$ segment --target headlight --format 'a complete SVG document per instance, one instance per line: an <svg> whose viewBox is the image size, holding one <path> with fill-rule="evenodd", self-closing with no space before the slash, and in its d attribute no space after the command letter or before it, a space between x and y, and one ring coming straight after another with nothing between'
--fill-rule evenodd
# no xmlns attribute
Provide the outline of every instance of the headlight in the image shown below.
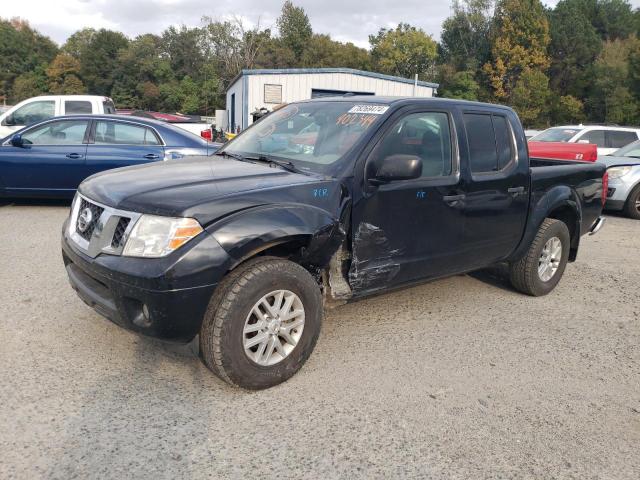
<svg viewBox="0 0 640 480"><path fill-rule="evenodd" d="M613 179L622 177L626 175L632 170L632 166L622 166L620 167L616 167L610 168L607 170L609 178L609 179Z"/></svg>
<svg viewBox="0 0 640 480"><path fill-rule="evenodd" d="M199 223L194 218L175 218L150 215L142 215L132 229L123 251L123 256L138 257L164 257L183 245L203 231Z"/></svg>

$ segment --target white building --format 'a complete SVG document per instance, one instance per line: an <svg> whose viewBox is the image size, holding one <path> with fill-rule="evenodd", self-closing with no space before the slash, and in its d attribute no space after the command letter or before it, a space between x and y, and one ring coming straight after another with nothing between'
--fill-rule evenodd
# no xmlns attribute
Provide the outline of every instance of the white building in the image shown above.
<svg viewBox="0 0 640 480"><path fill-rule="evenodd" d="M317 68L315 69L271 69L243 70L232 82L226 94L227 127L229 131L239 126L243 129L248 127L253 121L251 113L262 108L269 110L280 104L320 97L342 95L349 93L362 95L433 97L437 90L438 84L347 68Z"/></svg>

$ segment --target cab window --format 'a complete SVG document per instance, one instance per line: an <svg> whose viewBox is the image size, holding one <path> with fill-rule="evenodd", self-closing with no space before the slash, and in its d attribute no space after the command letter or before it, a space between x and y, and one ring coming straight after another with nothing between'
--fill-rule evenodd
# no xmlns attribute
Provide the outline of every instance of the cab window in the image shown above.
<svg viewBox="0 0 640 480"><path fill-rule="evenodd" d="M606 148L605 130L593 130L585 133L580 137L579 136L578 142L585 143L596 144L600 148Z"/></svg>
<svg viewBox="0 0 640 480"><path fill-rule="evenodd" d="M76 114L92 114L92 107L91 102L87 101L80 101L72 100L70 101L65 101L65 114L69 115Z"/></svg>
<svg viewBox="0 0 640 480"><path fill-rule="evenodd" d="M75 121L69 120L52 122L34 128L24 133L22 137L25 144L42 145L78 145L83 144L87 127L89 122L85 120L79 120Z"/></svg>
<svg viewBox="0 0 640 480"><path fill-rule="evenodd" d="M439 177L451 175L452 171L452 156L450 122L447 114L440 112L412 113L400 119L385 135L377 147L373 156L376 161L396 154L413 155L419 157L422 161L422 177Z"/></svg>

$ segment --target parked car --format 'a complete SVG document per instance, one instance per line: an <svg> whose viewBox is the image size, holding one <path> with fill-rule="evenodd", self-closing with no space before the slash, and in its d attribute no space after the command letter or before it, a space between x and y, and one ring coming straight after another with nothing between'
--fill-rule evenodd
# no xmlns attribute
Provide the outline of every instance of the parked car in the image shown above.
<svg viewBox="0 0 640 480"><path fill-rule="evenodd" d="M30 98L19 103L0 116L0 139L29 125L57 116L77 114L115 114L115 108L112 100L108 97L87 95L49 95Z"/></svg>
<svg viewBox="0 0 640 480"><path fill-rule="evenodd" d="M78 186L86 177L108 169L188 156L213 154L219 146L171 125L151 120L134 118L130 119L114 115L82 115L52 118L23 129L0 141L0 196L19 197L73 197Z"/></svg>
<svg viewBox="0 0 640 480"><path fill-rule="evenodd" d="M640 129L628 127L610 126L601 126L595 125L587 126L580 125L576 126L562 126L550 128L531 138L530 141L539 142L587 143L596 144L598 149L598 155L607 155L612 153L618 149L640 139Z"/></svg>
<svg viewBox="0 0 640 480"><path fill-rule="evenodd" d="M608 177L609 181L607 199L605 209L621 211L629 217L640 220L640 141L638 141L618 150L609 156L601 156L597 161L607 166Z"/></svg>
<svg viewBox="0 0 640 480"><path fill-rule="evenodd" d="M597 145L593 144L550 142L528 141L529 154L533 157L566 160L574 160L595 162L598 158Z"/></svg>
<svg viewBox="0 0 640 480"><path fill-rule="evenodd" d="M151 118L173 124L185 130L200 136L208 140L212 140L212 125L206 122L202 122L199 116L190 116L179 114L172 114L150 111L145 111L129 109L118 109L117 113L121 115L128 115L145 118Z"/></svg>
<svg viewBox="0 0 640 480"><path fill-rule="evenodd" d="M558 284L568 262L575 261L582 235L597 232L602 225L604 165L594 163L529 159L523 128L512 108L446 99L398 99L365 96L320 99L290 104L262 119L222 147L215 157L172 161L98 174L82 183L62 232L63 259L71 284L82 300L118 325L152 337L185 342L199 334L201 358L224 381L253 390L273 386L291 377L310 356L320 331L325 306L419 282L476 270L501 262L509 264L511 282L517 290L533 296L547 295ZM313 145L266 141L272 136L296 138L312 121L319 128ZM97 234L95 225L106 226Z"/></svg>

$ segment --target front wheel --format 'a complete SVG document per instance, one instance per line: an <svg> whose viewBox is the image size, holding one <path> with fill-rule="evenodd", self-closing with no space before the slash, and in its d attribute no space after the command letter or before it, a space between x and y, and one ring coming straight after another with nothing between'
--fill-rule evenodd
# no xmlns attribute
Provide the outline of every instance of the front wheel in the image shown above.
<svg viewBox="0 0 640 480"><path fill-rule="evenodd" d="M534 296L544 296L553 290L560 280L564 272L568 260L570 248L570 235L566 224L559 220L547 218L543 222L526 254L519 260L510 264L510 279L513 287L523 293Z"/></svg>
<svg viewBox="0 0 640 480"><path fill-rule="evenodd" d="M640 220L640 184L633 189L628 198L625 204L624 211L627 216L636 220Z"/></svg>
<svg viewBox="0 0 640 480"><path fill-rule="evenodd" d="M311 354L318 338L322 320L322 299L319 286L309 272L299 265L290 261L274 257L261 257L250 261L231 272L219 285L211 300L204 318L200 334L200 351L205 364L220 378L231 384L249 389L263 389L279 384L294 375L302 366Z"/></svg>

